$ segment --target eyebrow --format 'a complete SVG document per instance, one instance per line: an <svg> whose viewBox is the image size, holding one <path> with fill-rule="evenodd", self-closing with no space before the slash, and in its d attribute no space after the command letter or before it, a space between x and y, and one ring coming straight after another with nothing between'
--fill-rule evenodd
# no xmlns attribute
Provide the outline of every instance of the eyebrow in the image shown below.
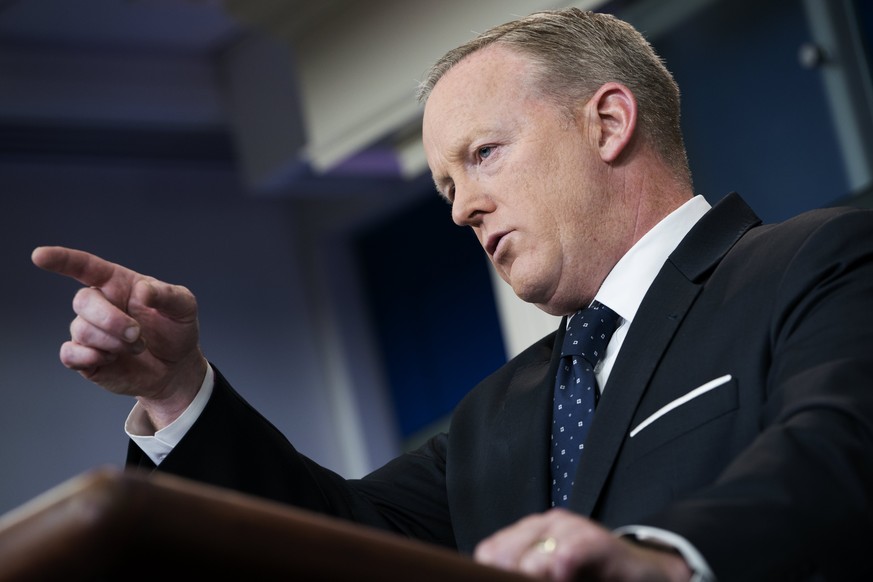
<svg viewBox="0 0 873 582"><path fill-rule="evenodd" d="M447 164L462 162L467 158L469 148L474 141L474 134L483 132L483 130L477 126L476 128L469 128L461 135L455 138L446 149L445 159ZM447 189L455 183L447 174L442 176L433 176L434 185L441 196L448 201L450 200L446 193Z"/></svg>

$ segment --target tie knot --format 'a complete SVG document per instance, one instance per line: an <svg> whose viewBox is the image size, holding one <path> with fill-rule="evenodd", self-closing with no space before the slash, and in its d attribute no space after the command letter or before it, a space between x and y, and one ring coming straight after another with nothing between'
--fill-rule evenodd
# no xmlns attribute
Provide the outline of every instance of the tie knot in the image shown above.
<svg viewBox="0 0 873 582"><path fill-rule="evenodd" d="M618 315L610 308L595 301L590 307L579 311L570 318L563 344L561 356L574 355L584 357L592 366L596 366L602 357L613 333L617 327Z"/></svg>

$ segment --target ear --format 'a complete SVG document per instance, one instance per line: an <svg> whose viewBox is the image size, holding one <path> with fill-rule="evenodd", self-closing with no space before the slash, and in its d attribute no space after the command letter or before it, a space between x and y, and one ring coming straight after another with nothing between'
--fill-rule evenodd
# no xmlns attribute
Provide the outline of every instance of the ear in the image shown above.
<svg viewBox="0 0 873 582"><path fill-rule="evenodd" d="M638 112L636 99L630 89L618 82L610 82L601 86L588 102L589 110L589 119L593 124L592 129L596 130L597 144L601 158L605 162L610 163L615 161L627 147L633 136L636 125Z"/></svg>

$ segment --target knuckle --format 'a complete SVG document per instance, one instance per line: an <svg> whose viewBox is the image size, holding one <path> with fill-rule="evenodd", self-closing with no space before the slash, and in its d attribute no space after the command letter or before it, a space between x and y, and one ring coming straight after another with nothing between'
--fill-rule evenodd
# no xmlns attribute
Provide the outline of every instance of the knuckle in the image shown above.
<svg viewBox="0 0 873 582"><path fill-rule="evenodd" d="M91 288L86 287L78 290L73 297L72 305L74 312L79 313L85 309L89 303L93 292Z"/></svg>
<svg viewBox="0 0 873 582"><path fill-rule="evenodd" d="M71 323L69 328L70 334L71 339L77 342L81 343L83 339L84 333L84 327L81 318L77 317L78 318L73 319Z"/></svg>
<svg viewBox="0 0 873 582"><path fill-rule="evenodd" d="M106 335L96 329L86 321L79 317L71 322L70 331L71 339L77 344L83 346L96 346L99 340Z"/></svg>
<svg viewBox="0 0 873 582"><path fill-rule="evenodd" d="M75 344L72 342L65 342L61 347L59 355L61 361L64 366L70 369L77 369L80 367Z"/></svg>

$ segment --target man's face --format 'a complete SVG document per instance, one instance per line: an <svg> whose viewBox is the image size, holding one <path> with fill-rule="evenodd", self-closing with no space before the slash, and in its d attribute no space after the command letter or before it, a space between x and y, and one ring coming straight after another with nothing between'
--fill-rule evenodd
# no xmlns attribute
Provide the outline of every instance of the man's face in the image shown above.
<svg viewBox="0 0 873 582"><path fill-rule="evenodd" d="M592 124L586 103L571 112L538 95L531 76L536 66L527 58L495 44L466 57L440 79L429 96L424 112L423 144L437 188L451 203L454 223L471 226L498 273L523 300L533 303L549 313L559 315L581 308L593 297L614 261L608 257L618 235L609 224L608 197L604 191L606 165L601 162L597 149L596 123ZM606 244L606 253L594 252L593 243Z"/></svg>

